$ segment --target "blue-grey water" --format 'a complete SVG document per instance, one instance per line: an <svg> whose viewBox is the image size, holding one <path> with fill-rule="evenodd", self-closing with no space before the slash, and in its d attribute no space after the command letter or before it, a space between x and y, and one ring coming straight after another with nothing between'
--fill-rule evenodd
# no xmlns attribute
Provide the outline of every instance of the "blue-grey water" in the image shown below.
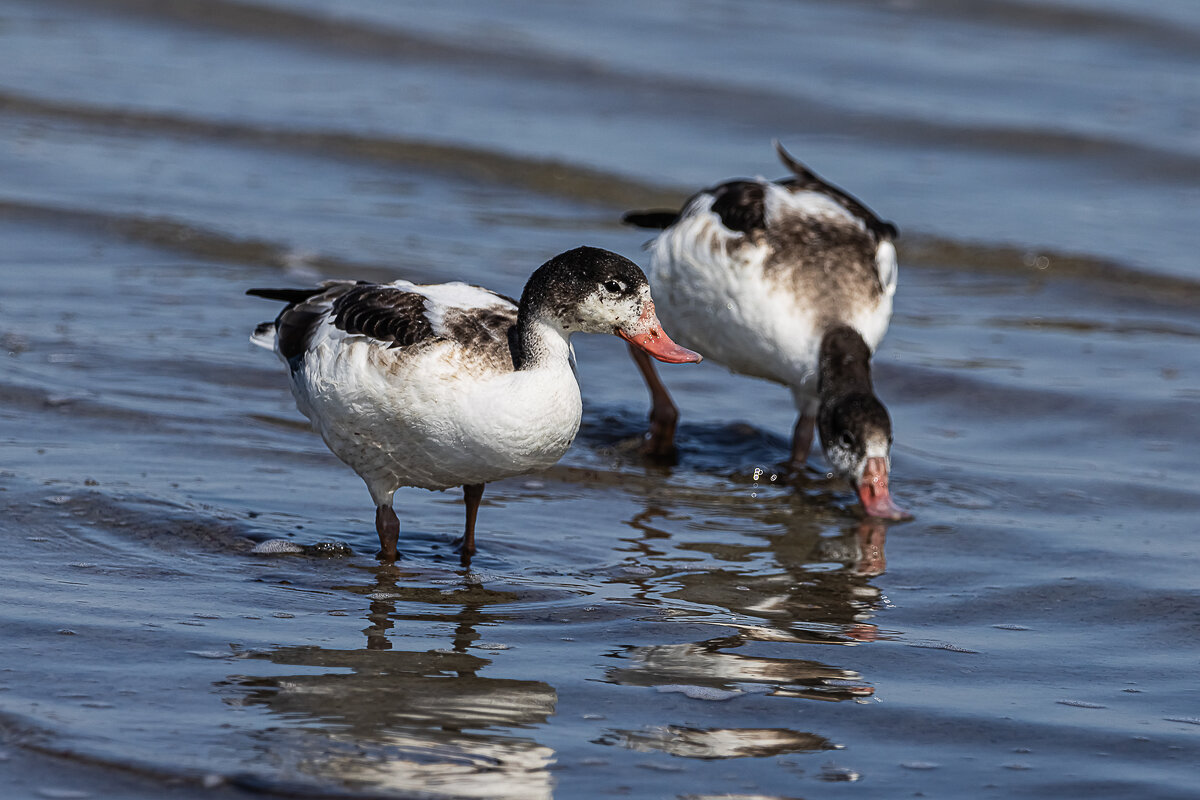
<svg viewBox="0 0 1200 800"><path fill-rule="evenodd" d="M1200 6L1190 0L904 0L816 0L400 3L389 0L0 0L0 771L4 798L317 797L456 798L1195 798L1200 777L1200 472L1194 455L1200 439ZM280 364L246 339L276 308L242 293L253 285L305 285L322 278L466 280L517 295L528 273L555 253L587 242L645 261L645 234L618 225L624 209L676 204L697 188L732 176L779 176L772 138L900 226L901 280L892 327L877 356L876 384L894 419L893 492L917 519L892 526L861 521L846 486L815 478L796 490L773 478L794 421L788 391L704 365L661 370L683 412L678 466L647 466L635 453L649 401L620 341L576 337L585 408L581 437L556 469L490 485L480 515L480 555L463 571L450 547L463 519L459 493L399 492L403 561L379 567L368 494L296 413ZM296 556L254 552L270 539L331 546Z"/></svg>

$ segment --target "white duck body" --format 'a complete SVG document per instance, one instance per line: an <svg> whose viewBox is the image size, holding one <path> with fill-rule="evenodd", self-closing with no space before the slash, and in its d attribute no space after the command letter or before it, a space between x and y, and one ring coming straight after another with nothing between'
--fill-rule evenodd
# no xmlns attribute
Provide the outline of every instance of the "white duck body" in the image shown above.
<svg viewBox="0 0 1200 800"><path fill-rule="evenodd" d="M674 364L700 360L697 354L676 345L661 330L644 273L633 262L609 251L581 246L554 257L533 273L525 287L520 304L482 288L459 283L420 285L402 281L384 285L335 281L310 289L250 289L249 294L286 303L274 321L258 325L252 340L276 352L289 368L291 387L298 406L334 453L365 480L376 506L376 526L383 560L396 559L400 524L391 506L394 491L403 485L439 490L462 484L467 517L461 549L464 565L474 551L475 518L486 482L550 467L567 451L579 428L582 408L569 337L576 332L615 333L654 358Z"/></svg>
<svg viewBox="0 0 1200 800"><path fill-rule="evenodd" d="M582 404L567 335L546 322L536 323L547 355L525 370L514 370L506 329L517 322L517 305L483 288L457 283L422 286L399 280L386 287L424 298L424 316L433 337L410 346L395 347L389 342L339 329L328 312L315 328L306 354L291 375L291 387L297 403L332 451L362 477L377 505L388 503L394 490L402 485L437 490L465 484L479 484L549 467L567 451L580 426Z"/></svg>
<svg viewBox="0 0 1200 800"><path fill-rule="evenodd" d="M877 236L861 219L825 192L762 180L732 182L697 194L653 243L650 276L660 300L658 315L681 343L736 372L790 386L799 411L810 416L816 411L818 358L823 334L833 324L847 324L859 331L873 352L888 329L897 277L896 252L890 239ZM731 202L761 202L761 222L749 222L728 207ZM713 209L724 200L726 218ZM727 220L744 229L730 228Z"/></svg>

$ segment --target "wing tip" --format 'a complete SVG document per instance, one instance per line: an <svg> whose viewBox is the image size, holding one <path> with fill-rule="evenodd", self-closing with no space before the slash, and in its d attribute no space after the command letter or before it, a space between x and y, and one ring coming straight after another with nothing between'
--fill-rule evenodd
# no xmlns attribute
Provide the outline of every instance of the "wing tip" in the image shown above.
<svg viewBox="0 0 1200 800"><path fill-rule="evenodd" d="M254 331L249 338L251 343L268 350L274 350L275 346L276 325L275 322L263 322L256 326Z"/></svg>
<svg viewBox="0 0 1200 800"><path fill-rule="evenodd" d="M675 210L656 209L629 211L622 215L621 222L625 224L640 228L661 230L669 227L679 220L680 212Z"/></svg>
<svg viewBox="0 0 1200 800"><path fill-rule="evenodd" d="M892 241L898 237L899 229L894 223L881 219L877 214L855 197L822 178L790 154L778 138L773 138L772 144L782 163L797 177L806 182L815 184L832 197L845 205L850 212L860 217L864 223L880 241Z"/></svg>

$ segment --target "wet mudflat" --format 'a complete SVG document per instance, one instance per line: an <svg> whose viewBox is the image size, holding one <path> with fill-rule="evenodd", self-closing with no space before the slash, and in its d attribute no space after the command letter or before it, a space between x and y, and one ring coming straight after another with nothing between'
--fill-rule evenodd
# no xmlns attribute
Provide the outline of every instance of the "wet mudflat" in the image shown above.
<svg viewBox="0 0 1200 800"><path fill-rule="evenodd" d="M26 2L1 2L0 247L0 626L0 777L13 797L241 797L250 793L382 797L1192 797L1200 751L1197 441L1200 437L1200 293L1191 220L1200 197L1200 92L1194 79L1200 22L1187 3L1005 5L1003 18L936 5L760 4L723 69L702 56L747 12L661 2L601 11L400 9L364 1L333 13L318 3L197 4ZM585 409L580 440L550 472L488 485L473 568L463 571L450 547L462 518L459 494L401 490L402 562L378 566L367 492L306 427L286 391L282 367L246 338L275 308L241 293L252 285L303 285L323 277L466 279L515 295L530 271L555 252L586 242L642 260L643 235L615 223L625 208L677 202L702 184L741 174L778 174L768 143L772 136L900 225L901 281L891 330L876 359L877 386L896 424L893 491L917 518L896 526L861 521L846 487L825 479L820 455L800 488L777 480L793 418L788 392L704 365L662 370L683 411L678 466L650 467L634 454L648 399L620 341L576 338ZM751 56L794 35L809 45L768 58L769 78Z"/></svg>

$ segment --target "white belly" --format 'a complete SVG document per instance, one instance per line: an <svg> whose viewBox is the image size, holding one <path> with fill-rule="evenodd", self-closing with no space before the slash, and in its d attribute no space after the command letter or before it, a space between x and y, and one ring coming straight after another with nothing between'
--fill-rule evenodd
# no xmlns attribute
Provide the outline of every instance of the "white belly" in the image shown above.
<svg viewBox="0 0 1200 800"><path fill-rule="evenodd" d="M579 429L582 407L578 385L567 363L519 372L480 374L455 356L452 344L440 344L402 361L360 339L317 343L293 378L292 387L298 405L337 456L362 476L377 503L385 502L400 485L438 490L464 484L483 483L552 466L567 450Z"/></svg>
<svg viewBox="0 0 1200 800"><path fill-rule="evenodd" d="M776 382L791 387L799 405L815 399L819 351L823 332L830 319L828 310L815 308L764 273L768 245L755 246L727 234L714 214L704 213L685 217L661 234L654 244L650 273L658 314L673 339L735 372ZM857 328L873 351L886 331L891 311L891 295L884 295L875 306L855 311L840 321Z"/></svg>

